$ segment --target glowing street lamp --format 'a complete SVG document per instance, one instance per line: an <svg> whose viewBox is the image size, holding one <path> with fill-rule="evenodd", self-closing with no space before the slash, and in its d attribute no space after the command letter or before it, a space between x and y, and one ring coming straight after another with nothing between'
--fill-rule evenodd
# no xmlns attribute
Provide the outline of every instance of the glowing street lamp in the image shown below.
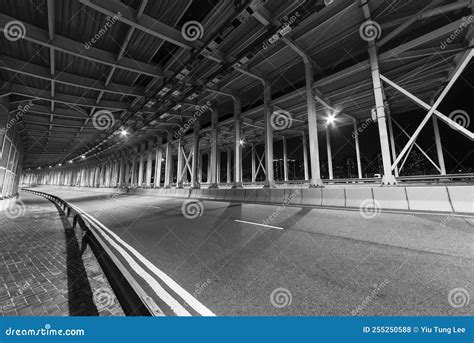
<svg viewBox="0 0 474 343"><path fill-rule="evenodd" d="M334 123L335 121L335 115L331 115L333 114L329 115L326 118L326 123L329 125Z"/></svg>

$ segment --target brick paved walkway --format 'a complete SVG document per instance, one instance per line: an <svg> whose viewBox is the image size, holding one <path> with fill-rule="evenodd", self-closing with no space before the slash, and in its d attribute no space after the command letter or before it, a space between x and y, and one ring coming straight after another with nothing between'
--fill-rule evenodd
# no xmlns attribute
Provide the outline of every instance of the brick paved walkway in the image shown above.
<svg viewBox="0 0 474 343"><path fill-rule="evenodd" d="M53 203L39 196L22 193L18 204L9 211L0 212L0 316L54 315L58 316L77 315L124 315L122 310L89 246L81 257L80 251L82 232L79 228L72 229L69 221Z"/></svg>

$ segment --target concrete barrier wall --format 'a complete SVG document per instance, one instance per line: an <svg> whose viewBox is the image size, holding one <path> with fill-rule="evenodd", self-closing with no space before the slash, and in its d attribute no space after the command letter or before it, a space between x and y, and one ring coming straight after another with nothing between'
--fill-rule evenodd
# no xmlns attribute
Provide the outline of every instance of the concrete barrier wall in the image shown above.
<svg viewBox="0 0 474 343"><path fill-rule="evenodd" d="M270 189L270 194L268 202L273 203L283 204L284 200L285 193L285 189Z"/></svg>
<svg viewBox="0 0 474 343"><path fill-rule="evenodd" d="M452 206L455 212L460 213L465 213L474 214L474 186L447 186L448 192Z"/></svg>
<svg viewBox="0 0 474 343"><path fill-rule="evenodd" d="M246 189L245 192L245 196L244 201L249 202L254 202L256 201L257 189Z"/></svg>
<svg viewBox="0 0 474 343"><path fill-rule="evenodd" d="M302 205L322 206L322 190L319 188L311 188L307 189L302 189Z"/></svg>
<svg viewBox="0 0 474 343"><path fill-rule="evenodd" d="M341 188L323 188L322 191L322 204L323 206L340 207L345 207L345 189Z"/></svg>
<svg viewBox="0 0 474 343"><path fill-rule="evenodd" d="M83 187L84 190L107 193L123 193L152 196L179 198L188 198L255 203L266 203L294 205L351 208L355 209L370 206L374 206L383 210L397 210L431 212L437 212L467 214L474 214L473 200L474 186L453 186L373 187L307 188L301 189L295 188L223 189L149 189L101 188ZM54 187L75 189L75 187Z"/></svg>
<svg viewBox="0 0 474 343"><path fill-rule="evenodd" d="M372 189L374 200L382 209L405 210L410 210L409 206L407 194L405 187L374 187Z"/></svg>
<svg viewBox="0 0 474 343"><path fill-rule="evenodd" d="M448 191L446 187L407 187L406 189L409 207L411 210L420 211L448 212L452 212L453 210L449 198Z"/></svg>
<svg viewBox="0 0 474 343"><path fill-rule="evenodd" d="M229 201L233 201L234 199L235 189L226 189L225 191L225 195L224 200Z"/></svg>
<svg viewBox="0 0 474 343"><path fill-rule="evenodd" d="M260 188L262 189L256 189L256 197L255 201L258 202L268 202L270 197L270 189Z"/></svg>
<svg viewBox="0 0 474 343"><path fill-rule="evenodd" d="M358 208L366 206L369 203L373 204L373 196L371 188L346 188L345 191L345 207L353 207Z"/></svg>
<svg viewBox="0 0 474 343"><path fill-rule="evenodd" d="M285 203L287 203L291 205L301 205L302 201L302 189L288 188L289 189L285 189Z"/></svg>

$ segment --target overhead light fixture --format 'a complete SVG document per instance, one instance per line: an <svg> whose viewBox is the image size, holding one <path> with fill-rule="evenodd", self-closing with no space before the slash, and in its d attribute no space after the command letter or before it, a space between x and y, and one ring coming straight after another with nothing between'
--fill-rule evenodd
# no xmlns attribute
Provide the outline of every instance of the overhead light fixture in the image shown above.
<svg viewBox="0 0 474 343"><path fill-rule="evenodd" d="M239 140L239 145L243 145L244 144L244 140L242 139Z"/></svg>
<svg viewBox="0 0 474 343"><path fill-rule="evenodd" d="M120 133L120 135L124 137L128 135L128 131L126 129L122 129Z"/></svg>
<svg viewBox="0 0 474 343"><path fill-rule="evenodd" d="M153 99L148 100L147 104L146 102L144 106L148 108L152 107L156 103L155 99L151 98Z"/></svg>
<svg viewBox="0 0 474 343"><path fill-rule="evenodd" d="M62 166L61 162L60 164L59 162L58 166Z"/></svg>
<svg viewBox="0 0 474 343"><path fill-rule="evenodd" d="M85 155L81 155L81 159L85 159L87 157Z"/></svg>
<svg viewBox="0 0 474 343"><path fill-rule="evenodd" d="M73 161L71 160L69 160L68 163L73 163Z"/></svg>
<svg viewBox="0 0 474 343"><path fill-rule="evenodd" d="M335 121L335 115L331 115L333 114L329 115L326 118L326 122L328 125L334 123Z"/></svg>

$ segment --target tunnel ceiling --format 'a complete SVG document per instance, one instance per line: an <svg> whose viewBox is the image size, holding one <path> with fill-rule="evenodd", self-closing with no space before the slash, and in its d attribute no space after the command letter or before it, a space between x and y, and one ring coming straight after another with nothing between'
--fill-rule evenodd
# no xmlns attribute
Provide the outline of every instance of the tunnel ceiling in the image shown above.
<svg viewBox="0 0 474 343"><path fill-rule="evenodd" d="M242 98L243 135L247 141L262 142L263 128L263 95L261 77L271 85L273 109L290 115L292 126L275 132L275 137L300 135L307 129L305 87L305 71L302 58L290 46L295 46L307 54L314 73L313 93L318 97L317 110L322 130L325 115L336 112L339 125L352 124L352 117L360 121L370 117L374 102L367 45L373 33L378 48L381 73L429 104L449 78L463 53L472 41L472 27L464 25L472 13L471 1L400 1L370 0L372 25L369 30L359 1L340 0L328 1L221 1L147 0L125 1L71 0L2 0L0 6L0 23L3 33L0 37L0 96L8 97L10 118L14 118L24 141L24 168L38 167L81 158L99 158L155 136L163 137L178 130L198 111L202 111L203 149L208 146L210 117L203 105L216 109L219 116L219 147L231 146L233 138L233 95ZM419 107L415 103L388 86L385 98L393 116L399 115ZM125 140L117 133L126 129L130 136Z"/></svg>

